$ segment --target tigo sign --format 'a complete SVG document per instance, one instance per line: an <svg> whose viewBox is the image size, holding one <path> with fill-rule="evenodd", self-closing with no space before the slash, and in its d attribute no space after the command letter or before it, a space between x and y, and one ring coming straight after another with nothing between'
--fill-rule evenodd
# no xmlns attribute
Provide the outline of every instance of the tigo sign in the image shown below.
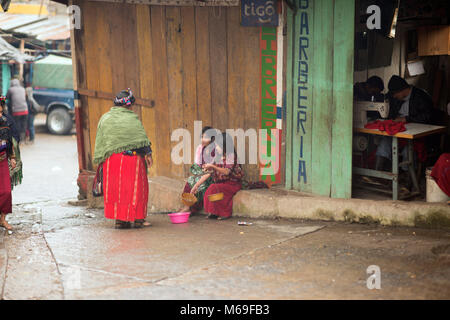
<svg viewBox="0 0 450 320"><path fill-rule="evenodd" d="M278 16L277 5L276 0L241 0L241 26L265 26L267 27L272 26L278 26Z"/></svg>

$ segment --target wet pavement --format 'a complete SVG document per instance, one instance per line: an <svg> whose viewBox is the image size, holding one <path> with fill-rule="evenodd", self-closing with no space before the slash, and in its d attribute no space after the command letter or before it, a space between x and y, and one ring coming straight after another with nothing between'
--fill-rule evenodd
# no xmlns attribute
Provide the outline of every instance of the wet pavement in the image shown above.
<svg viewBox="0 0 450 320"><path fill-rule="evenodd" d="M245 220L254 224L239 227L237 217L224 221L208 220L202 215L191 217L187 224L173 225L166 214L154 214L147 217L153 226L140 229L119 230L113 229L113 222L104 219L102 210L70 205L67 200L77 198L77 187L73 183L77 174L76 140L71 136L58 137L40 133L33 146L24 146L22 152L26 168L24 183L14 191L14 213L7 218L15 229L10 236L0 229L0 287L2 299L450 299L450 231L409 228L397 228L366 225L288 220ZM372 265L380 266L381 273L381 290L368 290L366 269Z"/></svg>

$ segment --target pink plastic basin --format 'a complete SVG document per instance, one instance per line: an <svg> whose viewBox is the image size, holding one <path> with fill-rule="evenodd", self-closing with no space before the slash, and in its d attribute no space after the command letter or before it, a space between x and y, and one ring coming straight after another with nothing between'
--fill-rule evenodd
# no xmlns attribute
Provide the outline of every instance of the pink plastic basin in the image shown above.
<svg viewBox="0 0 450 320"><path fill-rule="evenodd" d="M174 213L168 214L172 223L174 224L178 224L185 223L188 221L190 214L190 212L177 212L179 213Z"/></svg>

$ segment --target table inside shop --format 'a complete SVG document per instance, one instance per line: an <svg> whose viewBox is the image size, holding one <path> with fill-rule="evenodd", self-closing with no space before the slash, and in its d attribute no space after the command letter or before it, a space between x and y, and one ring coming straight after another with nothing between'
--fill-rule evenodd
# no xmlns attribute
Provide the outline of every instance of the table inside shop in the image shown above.
<svg viewBox="0 0 450 320"><path fill-rule="evenodd" d="M355 167L353 167L353 172L358 175L373 177L390 180L392 181L392 196L393 200L398 200L398 189L399 183L398 179L399 175L399 166L407 165L408 169L415 191L410 195L418 195L420 192L416 173L414 169L414 153L413 144L414 140L436 134L442 134L446 133L446 128L447 127L415 123L409 123L405 125L407 131L400 132L394 135L390 135L384 131L376 129L358 128L354 128L354 132L375 135L392 137L392 172L381 171L377 170ZM407 139L408 145L408 159L399 164L398 138ZM373 187L360 186L373 191L380 191L385 192L385 190L381 190Z"/></svg>

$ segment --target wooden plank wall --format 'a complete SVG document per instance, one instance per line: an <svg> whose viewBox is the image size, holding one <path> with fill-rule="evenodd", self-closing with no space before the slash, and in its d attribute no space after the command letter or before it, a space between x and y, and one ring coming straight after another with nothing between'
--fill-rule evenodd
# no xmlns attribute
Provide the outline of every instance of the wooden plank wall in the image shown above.
<svg viewBox="0 0 450 320"><path fill-rule="evenodd" d="M299 10L295 16L292 11L288 12L288 42L289 40L288 67L292 65L293 71L287 73L288 81L287 113L288 125L286 154L288 158L286 186L301 191L336 198L350 198L352 181L352 125L354 22L355 0L317 0L300 2Z"/></svg>
<svg viewBox="0 0 450 320"><path fill-rule="evenodd" d="M74 0L82 9L83 29L75 31L76 54L79 64L78 87L110 93L116 93L129 87L138 97L155 101L155 107L134 106L133 110L138 114L152 143L155 164L149 174L181 178L187 176L189 166L172 164L171 148L178 143L170 141L172 131L178 128L190 129L193 144L194 120L202 120L203 126L210 125L222 130L229 128L259 129L260 108L259 95L260 72L259 65L259 28L244 28L240 26L240 7L184 7L154 6ZM88 169L94 169L92 162L98 120L113 105L112 101L91 97L81 97L82 113L86 120L83 124L85 140L85 158ZM244 165L247 175L251 179L258 179L258 169L256 165ZM196 146L192 146L192 160Z"/></svg>

